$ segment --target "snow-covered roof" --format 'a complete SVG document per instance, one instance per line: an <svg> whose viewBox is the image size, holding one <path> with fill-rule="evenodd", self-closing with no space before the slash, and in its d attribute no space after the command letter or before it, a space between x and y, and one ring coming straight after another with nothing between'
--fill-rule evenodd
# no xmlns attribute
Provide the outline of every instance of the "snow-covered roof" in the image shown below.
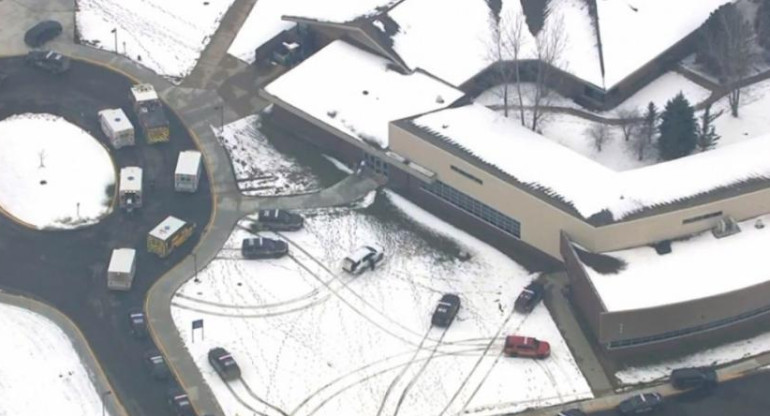
<svg viewBox="0 0 770 416"><path fill-rule="evenodd" d="M729 0L597 0L597 8L605 72L605 82L608 89L622 80L697 29L708 17L710 13Z"/></svg>
<svg viewBox="0 0 770 416"><path fill-rule="evenodd" d="M120 172L120 182L119 186L121 192L140 192L142 188L142 174L143 176L142 168L138 167L123 167Z"/></svg>
<svg viewBox="0 0 770 416"><path fill-rule="evenodd" d="M133 126L128 118L121 108L115 109L105 109L98 112L98 114L102 120L109 125L112 131L114 132L133 131Z"/></svg>
<svg viewBox="0 0 770 416"><path fill-rule="evenodd" d="M131 91L136 102L150 101L154 101L159 99L155 89L151 84L138 84L131 87Z"/></svg>
<svg viewBox="0 0 770 416"><path fill-rule="evenodd" d="M127 248L121 248L112 250L112 253L108 269L109 272L124 273L131 273L133 267L135 256L135 249Z"/></svg>
<svg viewBox="0 0 770 416"><path fill-rule="evenodd" d="M149 234L151 236L164 241L186 225L186 222L173 216L169 216L155 227Z"/></svg>
<svg viewBox="0 0 770 416"><path fill-rule="evenodd" d="M411 120L413 124L437 135L506 173L521 182L570 204L586 219L607 209L615 221L644 209L671 203L750 180L770 178L770 134L683 158L632 170L616 172L543 137L521 126L517 120L505 117L481 105L473 105L443 110L421 116Z"/></svg>
<svg viewBox="0 0 770 416"><path fill-rule="evenodd" d="M403 75L388 68L388 60L364 51L342 41L335 41L266 87L266 92L317 119L336 128L349 135L384 148L388 147L388 125L390 121L444 108L461 97L462 92L423 73Z"/></svg>
<svg viewBox="0 0 770 416"><path fill-rule="evenodd" d="M614 274L600 274L586 264L585 269L608 311L628 310L653 307L699 299L745 288L770 280L765 261L765 252L770 243L770 227L758 229L754 226L756 219L740 222L741 233L717 239L709 230L685 241L671 242L672 253L659 256L652 247L647 246L612 252L604 254L621 260L626 263L625 268ZM759 218L766 224L770 221L770 214Z"/></svg>
<svg viewBox="0 0 770 416"><path fill-rule="evenodd" d="M198 174L199 172L201 160L201 153L197 151L189 150L185 151L180 151L175 171L175 175L189 175L194 176Z"/></svg>

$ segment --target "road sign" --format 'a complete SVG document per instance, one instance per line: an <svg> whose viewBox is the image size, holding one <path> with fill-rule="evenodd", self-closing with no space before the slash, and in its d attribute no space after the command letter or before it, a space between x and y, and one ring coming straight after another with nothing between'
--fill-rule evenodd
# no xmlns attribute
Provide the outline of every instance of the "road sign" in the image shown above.
<svg viewBox="0 0 770 416"><path fill-rule="evenodd" d="M197 320L193 320L192 323L192 328L191 335L192 341L194 344L194 339L195 329L201 329L201 333L202 335L201 339L204 340L205 338L204 322L202 318Z"/></svg>

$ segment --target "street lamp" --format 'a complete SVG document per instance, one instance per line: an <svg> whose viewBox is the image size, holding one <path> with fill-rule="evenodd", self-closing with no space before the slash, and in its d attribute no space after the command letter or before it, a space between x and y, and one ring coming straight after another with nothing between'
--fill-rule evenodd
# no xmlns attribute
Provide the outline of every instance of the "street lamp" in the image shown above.
<svg viewBox="0 0 770 416"><path fill-rule="evenodd" d="M106 412L106 397L112 394L113 393L109 390L108 390L101 393L102 409L102 416L105 416Z"/></svg>
<svg viewBox="0 0 770 416"><path fill-rule="evenodd" d="M198 271L197 264L197 254L193 252L192 254L194 265L194 282L198 283L201 281L198 279L197 272Z"/></svg>
<svg viewBox="0 0 770 416"><path fill-rule="evenodd" d="M118 41L117 28L113 28L110 32L114 34L114 49L116 54L119 54L118 45Z"/></svg>

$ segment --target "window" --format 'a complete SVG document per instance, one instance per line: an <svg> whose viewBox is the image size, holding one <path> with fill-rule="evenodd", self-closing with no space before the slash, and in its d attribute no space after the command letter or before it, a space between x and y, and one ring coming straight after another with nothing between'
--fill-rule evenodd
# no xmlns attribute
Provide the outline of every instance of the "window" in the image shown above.
<svg viewBox="0 0 770 416"><path fill-rule="evenodd" d="M520 238L520 223L483 203L439 181L437 181L430 185L426 185L422 188L432 194L491 225L517 238Z"/></svg>
<svg viewBox="0 0 770 416"><path fill-rule="evenodd" d="M453 165L451 165L451 170L452 170L469 179L473 181L483 185L483 181L482 180L463 170Z"/></svg>
<svg viewBox="0 0 770 416"><path fill-rule="evenodd" d="M715 212L698 216L686 219L682 221L683 224L687 224L699 221L722 216L722 211L717 211L719 212Z"/></svg>

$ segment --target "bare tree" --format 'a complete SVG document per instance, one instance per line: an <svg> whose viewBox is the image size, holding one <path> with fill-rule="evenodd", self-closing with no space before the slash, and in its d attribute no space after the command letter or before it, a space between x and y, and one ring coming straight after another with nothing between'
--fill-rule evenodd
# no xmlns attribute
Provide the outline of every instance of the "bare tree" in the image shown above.
<svg viewBox="0 0 770 416"><path fill-rule="evenodd" d="M489 48L490 61L494 62L495 80L500 87L496 92L501 99L505 118L509 116L511 105L511 85L515 85L520 119L521 123L524 124L524 103L521 86L521 80L520 59L525 40L524 33L524 18L518 14L509 20L494 14L490 22L492 37L491 44Z"/></svg>
<svg viewBox="0 0 770 416"><path fill-rule="evenodd" d="M723 109L714 114L710 113L711 106L707 105L699 119L699 124L697 125L696 134L697 135L696 142L697 147L703 152L715 148L720 138L720 136L716 133L715 126L711 123L723 113Z"/></svg>
<svg viewBox="0 0 770 416"><path fill-rule="evenodd" d="M536 67L535 82L531 108L531 115L529 128L534 131L538 131L545 118L547 108L552 100L551 88L556 80L556 72L560 67L567 40L566 35L566 30L563 19L559 16L550 15L544 27L535 38Z"/></svg>
<svg viewBox="0 0 770 416"><path fill-rule="evenodd" d="M617 113L620 124L621 131L626 142L628 142L632 137L636 135L640 125L641 119L639 112L636 108L631 109L620 109Z"/></svg>
<svg viewBox="0 0 770 416"><path fill-rule="evenodd" d="M588 137L592 139L594 147L598 152L601 152L605 143L612 139L612 132L610 128L607 124L601 123L594 123L591 127L587 129L585 133Z"/></svg>
<svg viewBox="0 0 770 416"><path fill-rule="evenodd" d="M654 103L650 102L644 115L635 138L634 145L637 152L637 156L639 161L643 160L645 154L645 150L651 146L657 134L657 129L659 116L658 111Z"/></svg>
<svg viewBox="0 0 770 416"><path fill-rule="evenodd" d="M753 49L755 36L753 27L733 3L727 3L712 13L702 29L701 42L699 49L699 58L706 63L709 68L716 73L720 81L728 90L728 99L732 117L738 117L738 113L741 95L741 84L749 73L754 57Z"/></svg>

